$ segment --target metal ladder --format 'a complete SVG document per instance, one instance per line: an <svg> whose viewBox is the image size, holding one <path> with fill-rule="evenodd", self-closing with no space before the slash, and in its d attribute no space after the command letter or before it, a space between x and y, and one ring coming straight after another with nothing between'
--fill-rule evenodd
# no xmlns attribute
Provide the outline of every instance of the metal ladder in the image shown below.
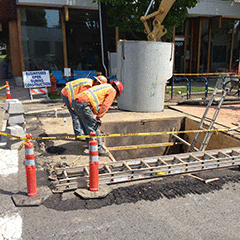
<svg viewBox="0 0 240 240"><path fill-rule="evenodd" d="M240 147L230 148L218 150L210 150L203 152L195 152L160 156L137 159L133 159L99 164L99 185L120 183L121 182L127 182L158 177L169 176L177 174L184 174L194 172L204 171L209 169L213 169L240 165ZM53 193L59 193L70 190L74 190L78 188L86 188L89 183L89 165L58 168L53 171L54 176L50 175L52 181L55 178L52 182L51 188Z"/></svg>
<svg viewBox="0 0 240 240"><path fill-rule="evenodd" d="M227 93L225 89L223 89L222 95L218 105L212 119L206 117L210 107L212 104L219 88L220 88L222 80L218 80L215 87L212 95L210 98L204 113L197 130L209 130L213 129L213 126L215 122L221 107L223 102L225 98ZM198 149L200 151L205 151L211 136L213 132L205 132L204 134L203 140L200 140L199 138L200 132L197 132L194 136L194 137L190 146L189 147L188 152L197 151L196 149ZM208 120L209 125L208 129L203 128L203 125L207 123L205 122ZM199 148L196 148L196 144L197 142L201 144ZM210 119L210 123L209 122Z"/></svg>

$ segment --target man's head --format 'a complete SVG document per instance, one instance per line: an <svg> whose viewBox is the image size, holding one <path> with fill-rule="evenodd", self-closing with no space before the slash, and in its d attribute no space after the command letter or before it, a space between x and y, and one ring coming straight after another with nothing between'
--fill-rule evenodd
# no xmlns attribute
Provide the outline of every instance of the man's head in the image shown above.
<svg viewBox="0 0 240 240"><path fill-rule="evenodd" d="M121 82L119 81L112 81L112 83L111 83L113 87L117 92L117 95L119 98L123 90L123 86Z"/></svg>
<svg viewBox="0 0 240 240"><path fill-rule="evenodd" d="M105 76L101 75L99 76L93 78L95 78L94 85L98 85L107 83L107 78Z"/></svg>

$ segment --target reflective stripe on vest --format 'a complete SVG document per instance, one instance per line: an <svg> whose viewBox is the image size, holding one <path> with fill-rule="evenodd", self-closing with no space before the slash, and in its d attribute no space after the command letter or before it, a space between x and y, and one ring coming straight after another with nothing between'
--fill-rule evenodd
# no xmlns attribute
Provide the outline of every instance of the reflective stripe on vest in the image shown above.
<svg viewBox="0 0 240 240"><path fill-rule="evenodd" d="M86 95L87 94L89 98L91 103L93 103L92 107L94 108L96 112L98 112L100 107L100 103L98 98L96 94L98 92L104 89L109 89L113 87L109 84L101 84L103 85L96 86L95 89L91 88L93 89L89 89L86 91ZM91 101L92 100L94 101Z"/></svg>
<svg viewBox="0 0 240 240"><path fill-rule="evenodd" d="M90 79L81 79L83 80L78 80L77 84L76 82L75 84L74 81L67 84L66 89L68 93L68 97L69 95L70 97L69 99L73 100L76 93L74 93L74 90L82 86L88 85L92 86L92 82L94 82Z"/></svg>

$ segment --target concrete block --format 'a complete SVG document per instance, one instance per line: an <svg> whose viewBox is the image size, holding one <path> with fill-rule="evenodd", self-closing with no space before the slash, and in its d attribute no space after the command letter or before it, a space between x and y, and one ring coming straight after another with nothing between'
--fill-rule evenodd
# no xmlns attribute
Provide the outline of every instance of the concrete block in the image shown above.
<svg viewBox="0 0 240 240"><path fill-rule="evenodd" d="M9 134L14 135L20 137L26 137L26 134L24 130L21 126L17 125L13 125L15 126L10 126L6 128L6 133ZM10 140L15 140L18 138L15 138L11 137Z"/></svg>
<svg viewBox="0 0 240 240"><path fill-rule="evenodd" d="M11 125L16 125L22 123L24 123L24 119L23 114L11 114L9 115L8 124Z"/></svg>
<svg viewBox="0 0 240 240"><path fill-rule="evenodd" d="M8 99L5 101L4 110L6 110L7 111L9 107L9 103L12 102L19 102L19 100L17 99Z"/></svg>
<svg viewBox="0 0 240 240"><path fill-rule="evenodd" d="M23 130L25 133L26 136L26 122L25 121L22 123L16 125L18 125L23 128Z"/></svg>
<svg viewBox="0 0 240 240"><path fill-rule="evenodd" d="M8 139L6 146L7 149L13 150L17 150L19 147L23 142L24 141L18 140L12 140Z"/></svg>
<svg viewBox="0 0 240 240"><path fill-rule="evenodd" d="M8 120L10 115L8 114L10 113L5 112L4 119L4 120Z"/></svg>
<svg viewBox="0 0 240 240"><path fill-rule="evenodd" d="M9 102L8 107L8 111L6 111L10 114L19 114L24 113L24 110L21 102L19 101L15 101L17 102Z"/></svg>
<svg viewBox="0 0 240 240"><path fill-rule="evenodd" d="M18 125L19 126L23 128L26 133L26 122L24 121L23 123L13 124L10 125L7 121L7 127L10 126Z"/></svg>

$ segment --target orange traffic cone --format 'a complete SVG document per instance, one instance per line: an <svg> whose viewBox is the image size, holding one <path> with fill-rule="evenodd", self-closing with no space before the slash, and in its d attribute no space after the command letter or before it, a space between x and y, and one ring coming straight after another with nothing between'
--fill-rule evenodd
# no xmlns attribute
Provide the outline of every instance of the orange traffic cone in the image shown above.
<svg viewBox="0 0 240 240"><path fill-rule="evenodd" d="M52 72L50 75L51 87L50 92L54 94L57 93L56 85L57 81Z"/></svg>

